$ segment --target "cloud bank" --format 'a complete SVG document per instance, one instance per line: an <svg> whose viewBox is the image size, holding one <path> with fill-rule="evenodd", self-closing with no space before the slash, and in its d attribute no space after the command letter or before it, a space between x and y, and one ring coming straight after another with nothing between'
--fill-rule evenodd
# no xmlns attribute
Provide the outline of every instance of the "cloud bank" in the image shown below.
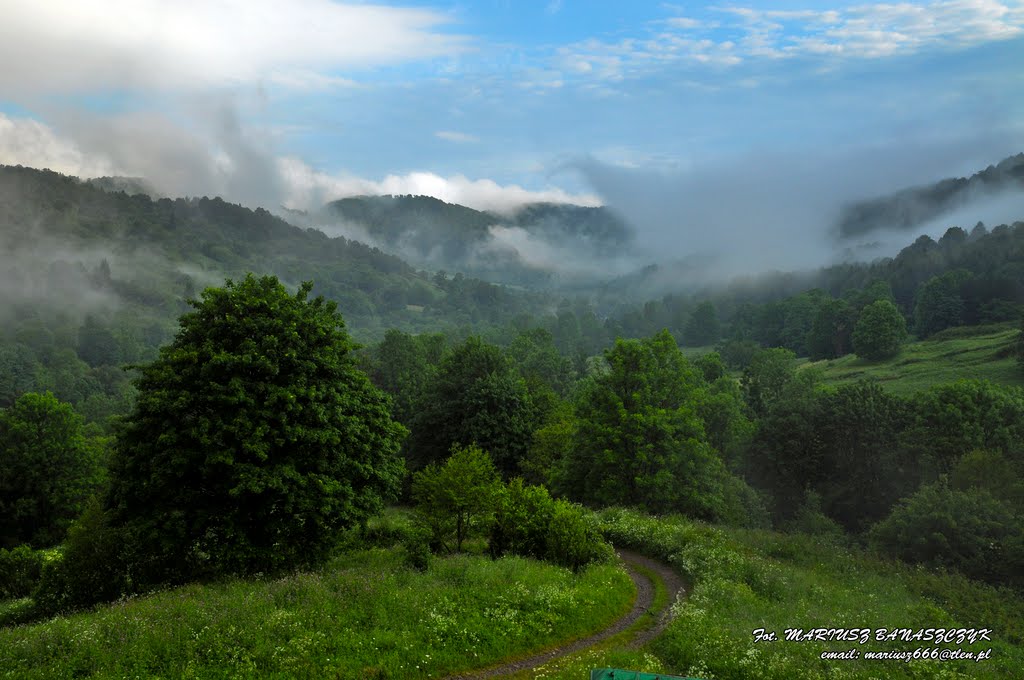
<svg viewBox="0 0 1024 680"><path fill-rule="evenodd" d="M291 0L285 3L268 0L78 0L69 3L9 0L3 4L3 19L0 23L0 63L18 65L0 69L0 89L11 95L82 92L101 90L191 90L264 82L300 89L349 84L337 71L342 68L355 69L452 54L464 48L465 39L439 31L452 18L431 10L357 3L341 4L325 0Z"/></svg>
<svg viewBox="0 0 1024 680"><path fill-rule="evenodd" d="M49 168L65 174L86 177L113 175L144 177L161 194L171 196L219 195L251 207L315 210L330 200L357 195L424 195L482 210L509 215L526 203L547 202L596 206L603 203L597 194L575 194L553 187L531 190L515 184L501 184L486 178L472 179L460 174L445 176L423 171L387 175L378 181L349 174L333 174L317 171L298 158L275 156L262 142L262 137L245 132L229 99L198 117L203 123L190 131L160 114L137 113L108 116L66 115L62 121L71 136L58 135L52 128L32 119L0 116L0 163Z"/></svg>

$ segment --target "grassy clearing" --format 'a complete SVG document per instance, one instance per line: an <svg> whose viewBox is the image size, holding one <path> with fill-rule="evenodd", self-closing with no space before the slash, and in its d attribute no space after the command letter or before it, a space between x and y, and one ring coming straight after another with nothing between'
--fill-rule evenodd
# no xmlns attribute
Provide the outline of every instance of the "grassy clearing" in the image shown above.
<svg viewBox="0 0 1024 680"><path fill-rule="evenodd" d="M607 657L624 667L638 666L650 671L709 678L750 678L756 680L791 680L797 678L1015 678L1024 664L1024 601L1020 594L973 582L958 576L935 574L876 559L858 550L832 545L816 537L717 528L678 518L655 519L632 512L610 510L600 516L611 541L669 561L694 585L665 633L650 645L651 656ZM786 642L783 637L788 628L867 628L873 630L880 628L962 628L992 628L991 642L937 645L930 642ZM960 649L975 652L992 648L991 659L984 661L865 660L864 651L914 650L918 647ZM822 660L821 652L859 650L862 658L855 660ZM754 643L753 630L775 631L780 641Z"/></svg>
<svg viewBox="0 0 1024 680"><path fill-rule="evenodd" d="M621 567L601 564L578 574L524 558L492 560L474 555L435 560L427 573L419 573L404 567L400 548L380 548L350 552L320 571L269 581L234 580L217 584L189 586L137 598L89 612L33 625L0 630L0 677L35 678L95 677L259 678L426 678L486 665L599 630L629 610L635 591Z"/></svg>
<svg viewBox="0 0 1024 680"><path fill-rule="evenodd" d="M994 325L954 328L939 333L926 340L906 344L899 355L889 360L872 362L850 355L834 360L808 362L803 365L821 368L826 382L838 385L864 379L876 381L895 394L906 396L935 385L953 382L962 378L986 379L996 383L1015 386L1024 386L1024 371L1020 370L1012 351L1020 331L1019 324L998 324Z"/></svg>

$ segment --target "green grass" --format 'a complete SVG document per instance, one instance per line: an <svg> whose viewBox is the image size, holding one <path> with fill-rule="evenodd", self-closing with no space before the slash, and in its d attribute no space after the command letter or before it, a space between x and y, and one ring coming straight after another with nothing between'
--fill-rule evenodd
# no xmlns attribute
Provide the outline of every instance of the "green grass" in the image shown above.
<svg viewBox="0 0 1024 680"><path fill-rule="evenodd" d="M812 366L821 369L825 382L837 385L865 379L879 382L882 386L896 394L906 396L935 385L953 382L962 378L979 378L1006 385L1024 386L1024 375L1013 354L1014 344L1020 332L1019 324L998 324L994 325L956 328L941 332L926 340L907 343L897 357L882 361L868 361L851 354L838 359L804 363L803 366Z"/></svg>
<svg viewBox="0 0 1024 680"><path fill-rule="evenodd" d="M231 580L216 584L193 585L136 598L92 611L32 625L0 630L0 677L33 678L100 677L420 678L433 677L490 664L598 631L629 610L635 593L626 573L616 565L596 565L578 574L524 558L491 559L466 555L434 560L428 572L420 574L405 567L400 548L380 548L348 552L320 571L264 581Z"/></svg>
<svg viewBox="0 0 1024 680"><path fill-rule="evenodd" d="M713 527L679 518L657 519L631 512L612 510L601 513L603 525L612 541L670 561L684 578L694 583L688 598L676 607L676 618L648 650L657 664L646 658L645 670L706 678L750 678L754 680L789 680L807 678L1003 678L1019 676L1024 660L1024 599L1020 594L973 582L956 575L937 574L874 558L861 551L831 544L815 537ZM821 660L821 652L856 648L861 651L910 650L937 646L927 642L869 642L862 645L846 642L788 642L782 639L787 628L841 628L991 628L992 642L938 646L976 651L992 648L990 661L939 661ZM753 630L775 631L780 641L754 643Z"/></svg>
<svg viewBox="0 0 1024 680"><path fill-rule="evenodd" d="M529 678L552 680L577 680L588 677L591 670L595 668L619 668L658 673L662 662L645 650L625 648L638 632L648 629L658 623L652 614L644 614L639 620L626 630L588 649L554 660L538 668L520 672L510 677L521 680ZM650 579L654 585L654 594L650 612L659 612L668 605L668 592L665 585L657 574L637 564L636 570Z"/></svg>

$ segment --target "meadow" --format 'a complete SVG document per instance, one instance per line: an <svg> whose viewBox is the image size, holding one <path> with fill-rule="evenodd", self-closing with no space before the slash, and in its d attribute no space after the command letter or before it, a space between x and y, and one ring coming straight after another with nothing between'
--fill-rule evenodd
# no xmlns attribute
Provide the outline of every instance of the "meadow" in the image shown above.
<svg viewBox="0 0 1024 680"><path fill-rule="evenodd" d="M837 359L802 363L806 367L820 368L824 383L838 385L866 379L877 382L892 393L902 396L909 396L918 391L962 379L986 379L998 384L1024 387L1024 372L1020 369L1014 354L1014 345L1020 333L1019 323L1007 323L982 326L969 326L953 328L939 332L927 339L905 343L897 357L880 361L869 361L852 354Z"/></svg>
<svg viewBox="0 0 1024 680"><path fill-rule="evenodd" d="M675 618L663 634L649 645L647 653L613 654L591 658L586 662L633 662L646 670L705 678L748 678L755 680L838 678L1005 678L1018 676L1024 664L1024 602L1019 593L974 582L955 574L937 573L880 559L858 549L815 536L716 527L677 517L655 518L630 511L607 510L600 513L606 533L612 542L670 562L690 585L688 597L675 606ZM925 642L792 642L784 640L785 630L795 628L911 628L991 628L991 641L942 645ZM959 648L973 653L991 649L991 658L983 661L869 660L862 658L867 651L912 650L919 647ZM846 651L855 648L862 654L858 660L821 660L824 651ZM757 642L752 632L759 629L778 634L779 642Z"/></svg>
<svg viewBox="0 0 1024 680"><path fill-rule="evenodd" d="M229 580L213 584L191 585L133 598L90 611L31 625L0 629L0 677L19 678L118 677L216 678L427 678L488 665L596 632L629 610L636 590L622 567L610 564L593 566L578 574L533 560L463 555L435 559L425 574L407 567L400 547L347 551L321 570L270 580Z"/></svg>

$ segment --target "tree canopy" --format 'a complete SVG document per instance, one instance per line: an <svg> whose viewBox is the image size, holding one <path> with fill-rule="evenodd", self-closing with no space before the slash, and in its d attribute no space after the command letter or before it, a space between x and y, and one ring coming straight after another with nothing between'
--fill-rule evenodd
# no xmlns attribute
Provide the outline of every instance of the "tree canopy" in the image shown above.
<svg viewBox="0 0 1024 680"><path fill-rule="evenodd" d="M854 350L859 357L872 360L884 359L896 355L907 335L905 319L893 303L883 299L874 302L865 307L853 330L852 340Z"/></svg>
<svg viewBox="0 0 1024 680"><path fill-rule="evenodd" d="M275 277L249 277L204 291L193 312L183 315L178 334L154 362L140 367L137 402L117 439L108 504L112 522L134 546L136 575L144 582L178 581L207 574L273 571L319 561L336 542L338 531L364 521L397 494L404 470L398 452L405 429L391 419L388 400L355 366L351 353L353 348L335 304L320 297L308 299L312 284L305 284L292 296Z"/></svg>

